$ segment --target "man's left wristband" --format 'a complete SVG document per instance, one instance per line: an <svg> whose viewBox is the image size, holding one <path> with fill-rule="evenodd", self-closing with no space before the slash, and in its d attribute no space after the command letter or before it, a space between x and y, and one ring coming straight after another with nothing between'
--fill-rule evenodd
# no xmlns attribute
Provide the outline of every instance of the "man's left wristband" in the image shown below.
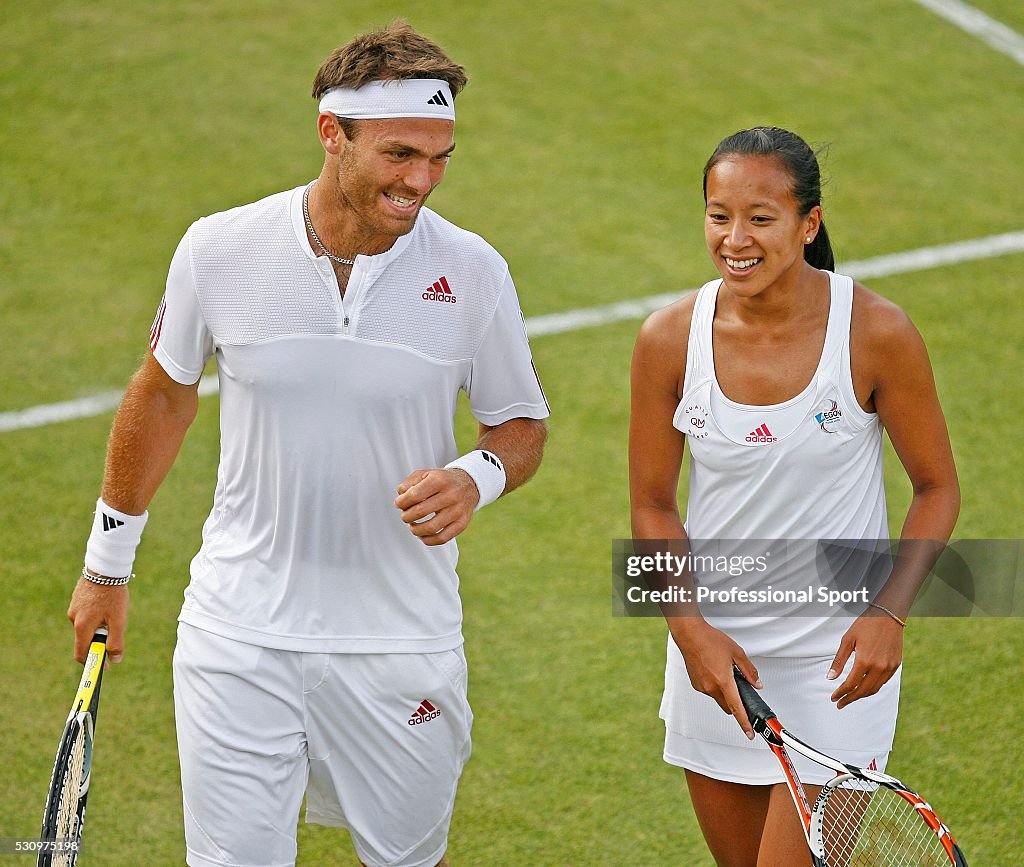
<svg viewBox="0 0 1024 867"><path fill-rule="evenodd" d="M114 580L127 582L131 575L137 549L148 518L148 511L140 515L129 515L111 507L100 498L97 502L91 533L87 545L83 575L87 572L99 577L110 576Z"/></svg>

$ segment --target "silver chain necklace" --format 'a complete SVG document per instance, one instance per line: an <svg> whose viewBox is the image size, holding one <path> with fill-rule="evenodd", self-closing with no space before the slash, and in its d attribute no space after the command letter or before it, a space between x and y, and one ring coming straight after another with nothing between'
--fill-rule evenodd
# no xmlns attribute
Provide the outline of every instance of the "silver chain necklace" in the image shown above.
<svg viewBox="0 0 1024 867"><path fill-rule="evenodd" d="M304 190L302 202L305 222L313 239L323 254L335 263L351 266L355 265L355 259L346 258L335 255L326 249L316 233L310 218L308 208L308 198L312 183Z"/></svg>

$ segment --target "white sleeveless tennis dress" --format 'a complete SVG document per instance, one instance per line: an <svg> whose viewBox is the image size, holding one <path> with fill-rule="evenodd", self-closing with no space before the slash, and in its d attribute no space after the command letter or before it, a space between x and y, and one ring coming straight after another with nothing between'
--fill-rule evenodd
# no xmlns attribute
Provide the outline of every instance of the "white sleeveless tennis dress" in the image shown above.
<svg viewBox="0 0 1024 867"><path fill-rule="evenodd" d="M831 296L825 340L818 366L808 385L798 395L778 405L754 406L735 403L722 392L715 375L711 332L721 280L709 282L699 292L691 321L683 396L672 422L686 435L691 457L686 523L687 536L694 540L879 540L888 535L882 468L882 426L876 414L864 412L855 397L850 364L850 329L853 293L853 279L829 273ZM843 680L828 681L825 676L852 617L800 616L709 616L707 621L737 641L759 669L766 698L790 730L821 749L857 765L884 768L894 735L899 691L899 672L875 695L838 711L828 697ZM714 778L749 784L768 784L783 781L776 761L762 741L749 742L733 718L691 686L680 652L670 637L661 715L666 724L665 761ZM797 557L773 568L765 580L774 586L807 585L809 564ZM830 775L797 761L808 782L828 780Z"/></svg>

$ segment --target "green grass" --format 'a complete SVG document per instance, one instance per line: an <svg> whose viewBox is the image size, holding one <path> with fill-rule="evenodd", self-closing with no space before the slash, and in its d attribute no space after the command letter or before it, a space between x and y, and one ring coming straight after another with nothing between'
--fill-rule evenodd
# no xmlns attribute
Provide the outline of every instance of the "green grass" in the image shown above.
<svg viewBox="0 0 1024 867"><path fill-rule="evenodd" d="M701 234L700 170L717 141L753 122L789 125L814 142L829 142L826 218L841 260L1023 229L1019 207L1024 69L911 2L740 4L725 12L694 0L640 4L613 1L504 4L455 0L441 7L371 3L168 2L144 8L124 1L28 3L6 7L0 25L0 412L121 387L141 357L174 245L192 219L305 181L320 169L309 83L322 57L353 33L401 14L444 44L471 72L471 84L459 101L458 154L432 203L442 214L486 236L509 259L527 316L693 287L712 276ZM710 865L679 773L661 762L662 726L658 719L665 632L658 620L611 617L610 541L629 533L625 464L629 362L637 321L534 340L535 357L555 412L546 462L530 486L479 514L460 545L475 750L460 787L450 846L455 865ZM77 672L63 615L87 534L111 416L0 435L0 481L7 498L0 535L6 605L0 659L0 838L35 836L55 742ZM216 477L218 405L207 398L174 469L155 500L137 567L128 655L106 682L84 866L182 863L183 840L169 677L175 619ZM921 787L951 823L973 864L1013 864L1024 842L1014 813L1023 792L1010 773L1024 737L1024 703L1006 684L1018 680L1024 639L1019 620L920 620L908 629L902 710L891 767ZM868 281L908 310L929 344L965 494L958 536L1020 538L1022 531L1020 352L1022 255ZM301 825L299 864L353 863L343 833ZM910 491L890 450L887 460L894 532ZM1021 29L1018 4L987 0L978 6ZM459 439L469 444L474 424L462 407Z"/></svg>

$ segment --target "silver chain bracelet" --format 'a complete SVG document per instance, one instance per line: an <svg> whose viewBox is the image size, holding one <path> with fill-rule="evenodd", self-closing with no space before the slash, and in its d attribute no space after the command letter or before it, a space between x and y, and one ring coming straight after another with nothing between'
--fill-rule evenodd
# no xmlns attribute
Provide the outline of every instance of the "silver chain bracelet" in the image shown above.
<svg viewBox="0 0 1024 867"><path fill-rule="evenodd" d="M131 573L126 576L118 578L112 578L96 575L89 571L87 567L83 566L81 574L82 578L92 583L103 586L120 586L128 584L131 579L135 577L135 573Z"/></svg>

